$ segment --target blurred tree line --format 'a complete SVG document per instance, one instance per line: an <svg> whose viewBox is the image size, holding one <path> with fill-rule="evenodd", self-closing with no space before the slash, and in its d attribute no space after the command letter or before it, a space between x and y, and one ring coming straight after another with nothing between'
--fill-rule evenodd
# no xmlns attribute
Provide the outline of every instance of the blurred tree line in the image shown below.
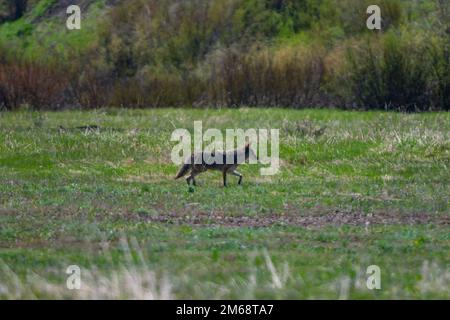
<svg viewBox="0 0 450 320"><path fill-rule="evenodd" d="M417 111L424 110L450 110L450 43L449 2L444 0L428 0L421 2L394 0L379 0L383 18L382 31L370 31L366 27L368 0L129 0L125 2L111 0L105 13L96 25L96 40L88 42L82 51L47 54L42 59L21 57L20 50L0 43L0 105L10 110L26 104L34 108L43 108L120 106L125 107L203 106L328 107ZM0 19L7 20L16 18L24 13L28 1L0 1Z"/></svg>

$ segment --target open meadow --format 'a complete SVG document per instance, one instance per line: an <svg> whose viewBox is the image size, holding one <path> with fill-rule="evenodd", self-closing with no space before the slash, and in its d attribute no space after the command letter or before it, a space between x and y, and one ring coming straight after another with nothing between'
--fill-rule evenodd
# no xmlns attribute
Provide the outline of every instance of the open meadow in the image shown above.
<svg viewBox="0 0 450 320"><path fill-rule="evenodd" d="M101 109L93 111L31 112L20 111L0 113L0 299L25 298L105 298L255 299L385 299L450 298L450 139L450 113L407 114L372 111L362 112L327 110L304 110L243 108L239 109L159 109L143 110ZM203 120L203 128L280 128L280 173L265 178L259 174L260 166L244 165L240 169L244 176L243 185L237 186L237 178L229 177L229 188L222 187L220 173L208 172L198 177L198 186L190 193L184 180L174 180L178 167L171 162L171 134L176 127L192 130L195 120ZM81 268L81 290L68 290L66 270L71 264ZM366 269L372 265L380 266L381 273L381 290L368 290Z"/></svg>

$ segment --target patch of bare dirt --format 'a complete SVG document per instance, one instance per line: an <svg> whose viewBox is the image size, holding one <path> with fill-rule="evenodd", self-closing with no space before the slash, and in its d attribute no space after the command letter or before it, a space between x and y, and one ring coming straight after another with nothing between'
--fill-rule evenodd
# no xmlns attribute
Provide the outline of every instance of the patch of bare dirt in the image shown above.
<svg viewBox="0 0 450 320"><path fill-rule="evenodd" d="M142 218L148 221L162 223L182 225L215 226L240 227L253 227L257 228L275 226L295 226L309 228L320 228L330 226L342 226L346 225L353 226L392 225L414 225L423 224L450 225L450 215L438 214L419 213L409 214L398 212L380 212L369 214L358 212L334 211L322 213L314 213L310 215L288 213L256 215L252 216L226 215L228 214L221 212L188 211L183 213L175 212L158 215L152 215Z"/></svg>

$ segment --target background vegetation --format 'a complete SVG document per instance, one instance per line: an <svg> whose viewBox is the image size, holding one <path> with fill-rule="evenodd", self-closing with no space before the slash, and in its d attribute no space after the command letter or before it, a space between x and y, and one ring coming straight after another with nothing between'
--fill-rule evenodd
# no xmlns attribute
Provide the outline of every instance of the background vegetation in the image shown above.
<svg viewBox="0 0 450 320"><path fill-rule="evenodd" d="M145 107L178 106L242 106L323 107L334 106L344 108L401 110L413 111L435 109L450 110L450 4L444 0L409 1L395 0L379 0L383 19L383 31L371 31L366 28L366 9L371 2L363 0L163 0L134 0L126 1L88 0L76 1L82 8L82 31L69 31L65 29L67 1L38 0L20 1L0 0L0 105L8 110L28 106L34 109L72 107L90 108L104 106Z"/></svg>

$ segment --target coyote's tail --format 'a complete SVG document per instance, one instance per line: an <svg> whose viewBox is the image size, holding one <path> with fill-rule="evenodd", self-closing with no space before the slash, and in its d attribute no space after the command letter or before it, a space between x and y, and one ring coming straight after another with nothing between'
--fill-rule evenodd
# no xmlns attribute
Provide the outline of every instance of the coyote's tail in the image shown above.
<svg viewBox="0 0 450 320"><path fill-rule="evenodd" d="M190 166L189 164L184 164L180 169L175 178L176 179L178 179L186 175L189 170Z"/></svg>

